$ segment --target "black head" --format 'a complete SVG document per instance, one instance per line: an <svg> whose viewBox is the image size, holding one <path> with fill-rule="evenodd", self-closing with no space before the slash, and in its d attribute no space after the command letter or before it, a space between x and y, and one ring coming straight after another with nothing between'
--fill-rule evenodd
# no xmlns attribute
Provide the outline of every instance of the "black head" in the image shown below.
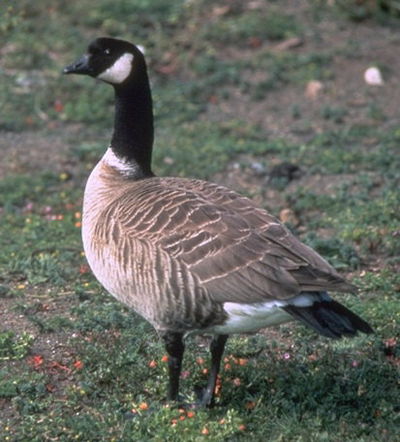
<svg viewBox="0 0 400 442"><path fill-rule="evenodd" d="M143 70L146 71L144 57L141 51L134 45L126 41L112 38L98 38L89 45L87 52L80 59L64 68L63 74L75 74L88 75L92 77L100 79L108 83L115 85L121 84L125 82L134 74Z"/></svg>

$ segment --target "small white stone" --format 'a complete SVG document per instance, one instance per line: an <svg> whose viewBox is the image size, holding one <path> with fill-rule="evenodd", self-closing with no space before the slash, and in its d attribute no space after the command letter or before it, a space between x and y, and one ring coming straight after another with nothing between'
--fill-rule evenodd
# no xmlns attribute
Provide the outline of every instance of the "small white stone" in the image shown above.
<svg viewBox="0 0 400 442"><path fill-rule="evenodd" d="M175 162L173 158L168 156L166 156L165 158L164 156L163 162L168 165L173 165Z"/></svg>
<svg viewBox="0 0 400 442"><path fill-rule="evenodd" d="M384 84L381 72L380 71L377 67L369 67L364 73L364 79L367 84L375 86L380 86Z"/></svg>

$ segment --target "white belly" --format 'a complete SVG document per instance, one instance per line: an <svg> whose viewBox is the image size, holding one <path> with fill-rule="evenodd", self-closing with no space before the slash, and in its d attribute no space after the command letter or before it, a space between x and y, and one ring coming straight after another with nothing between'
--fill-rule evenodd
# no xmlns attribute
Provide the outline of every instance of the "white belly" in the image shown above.
<svg viewBox="0 0 400 442"><path fill-rule="evenodd" d="M250 304L243 304L227 302L222 305L228 317L223 325L214 326L210 332L218 334L245 333L257 332L260 329L281 324L293 320L293 317L280 308L287 303L277 301L275 302L270 302Z"/></svg>

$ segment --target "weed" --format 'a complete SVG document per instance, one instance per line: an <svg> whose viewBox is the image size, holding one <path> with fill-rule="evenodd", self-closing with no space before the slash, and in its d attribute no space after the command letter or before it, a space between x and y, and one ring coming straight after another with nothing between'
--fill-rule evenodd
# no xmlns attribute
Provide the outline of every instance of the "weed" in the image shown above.
<svg viewBox="0 0 400 442"><path fill-rule="evenodd" d="M270 9L265 11L249 11L243 12L236 16L226 18L207 25L203 31L202 37L208 39L214 40L224 44L228 44L233 42L242 44L249 44L249 38L272 41L284 39L300 33L300 29L293 16Z"/></svg>
<svg viewBox="0 0 400 442"><path fill-rule="evenodd" d="M0 332L0 360L4 360L19 359L24 358L27 354L31 345L33 340L33 336L27 333L23 333L19 336L16 336L14 332L10 331Z"/></svg>
<svg viewBox="0 0 400 442"><path fill-rule="evenodd" d="M347 113L346 109L342 108L338 108L338 107L334 108L330 106L324 106L321 111L321 113L322 117L329 120L333 120L336 123L342 123L344 122L344 118L347 114Z"/></svg>
<svg viewBox="0 0 400 442"><path fill-rule="evenodd" d="M337 269L342 269L349 268L354 269L359 268L361 263L360 258L354 248L337 238L320 238L315 235L315 233L310 233L303 238L304 242L323 256Z"/></svg>
<svg viewBox="0 0 400 442"><path fill-rule="evenodd" d="M362 21L372 17L384 23L390 16L399 17L400 11L400 6L397 0L350 0L352 1L339 0L335 6L351 20L356 21Z"/></svg>

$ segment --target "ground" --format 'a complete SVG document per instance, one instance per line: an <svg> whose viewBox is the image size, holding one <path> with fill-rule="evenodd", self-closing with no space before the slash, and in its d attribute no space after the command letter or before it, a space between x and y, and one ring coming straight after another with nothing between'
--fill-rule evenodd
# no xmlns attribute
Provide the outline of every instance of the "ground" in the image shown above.
<svg viewBox="0 0 400 442"><path fill-rule="evenodd" d="M6 36L0 60L2 115L0 122L0 217L1 221L0 286L0 411L1 431L6 440L177 440L184 434L186 440L260 440L268 433L271 440L398 440L398 369L400 233L399 212L399 85L400 59L395 55L400 42L398 17L372 8L359 22L336 2L296 1L208 2L119 2L103 0L95 7L84 0L78 5L53 5L51 1L41 0L35 6L23 1L0 18L0 36ZM64 65L75 59L98 33L128 38L145 46L153 88L156 119L155 169L158 174L205 177L246 194L281 218L300 238L323 254L340 272L361 287L358 298L345 295L340 299L374 325L376 335L331 343L294 324L247 337L234 337L228 347L221 376L222 393L215 410L194 415L161 406L165 396L166 368L162 347L151 327L112 300L93 279L84 259L79 235L82 192L87 175L108 144L112 121L112 93L103 85L83 78L73 79L58 75ZM207 361L206 339L191 340L185 361L184 392L189 396L192 384L205 381ZM364 71L374 65L382 72L383 84L376 87L365 82Z"/></svg>

